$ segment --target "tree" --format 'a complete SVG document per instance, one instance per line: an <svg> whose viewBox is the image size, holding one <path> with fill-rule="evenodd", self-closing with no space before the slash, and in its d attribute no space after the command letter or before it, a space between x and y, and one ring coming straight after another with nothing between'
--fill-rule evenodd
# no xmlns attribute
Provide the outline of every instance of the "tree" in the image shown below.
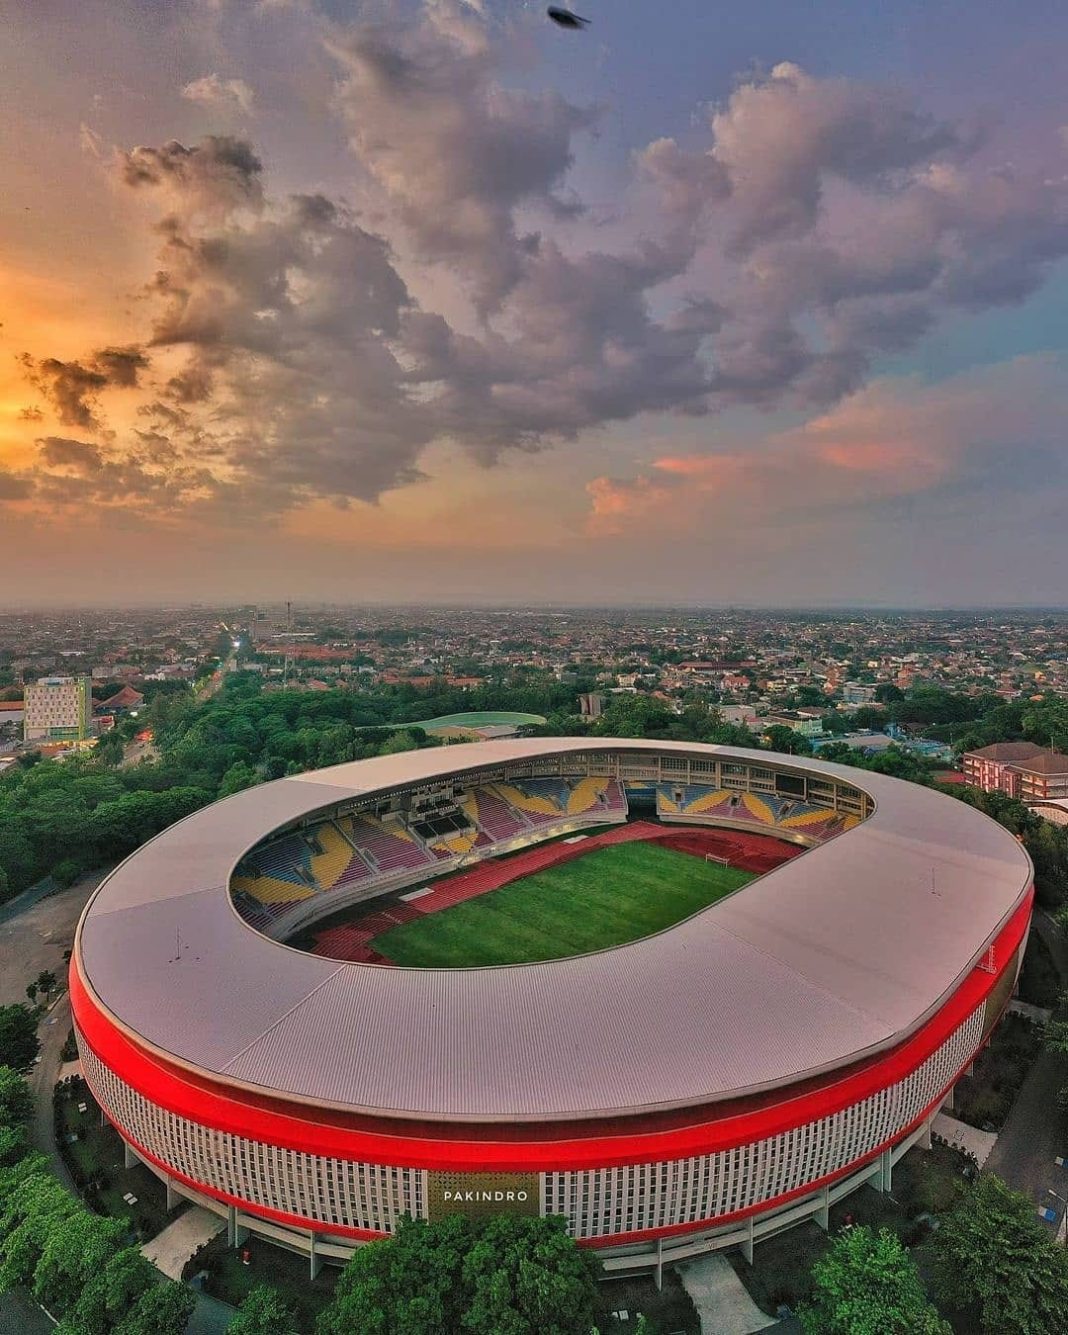
<svg viewBox="0 0 1068 1335"><path fill-rule="evenodd" d="M18 1071L10 1066L0 1065L0 1124L10 1126L28 1122L33 1112L33 1099L30 1090L22 1076Z"/></svg>
<svg viewBox="0 0 1068 1335"><path fill-rule="evenodd" d="M902 701L905 697L904 692L894 684L884 682L875 687L875 699L877 703L886 704Z"/></svg>
<svg viewBox="0 0 1068 1335"><path fill-rule="evenodd" d="M114 1335L183 1335L196 1302L194 1291L183 1285L168 1281L154 1286L143 1293L136 1303L114 1329Z"/></svg>
<svg viewBox="0 0 1068 1335"><path fill-rule="evenodd" d="M141 1296L159 1284L159 1274L135 1246L126 1246L115 1252L101 1269L92 1275L66 1314L65 1326L69 1325L72 1335L81 1335L85 1332L110 1331L139 1300Z"/></svg>
<svg viewBox="0 0 1068 1335"><path fill-rule="evenodd" d="M800 1310L802 1329L810 1335L950 1335L950 1328L927 1299L915 1264L893 1231L883 1228L877 1233L865 1226L843 1228L824 1255L811 1267L814 1284L812 1300Z"/></svg>
<svg viewBox="0 0 1068 1335"><path fill-rule="evenodd" d="M785 725L775 724L766 728L763 734L764 741L769 749L775 752L802 755L811 755L812 748L807 738Z"/></svg>
<svg viewBox="0 0 1068 1335"><path fill-rule="evenodd" d="M27 1287L32 1283L36 1268L52 1231L71 1215L84 1209L51 1173L43 1157L35 1156L31 1158L32 1170L24 1175L18 1174L19 1164L6 1172L4 1185L11 1184L5 1198L0 1197L0 1292L16 1286Z"/></svg>
<svg viewBox="0 0 1068 1335"><path fill-rule="evenodd" d="M0 1007L0 1062L18 1071L26 1071L32 1066L40 1048L35 1014L24 1004L16 1003Z"/></svg>
<svg viewBox="0 0 1068 1335"><path fill-rule="evenodd" d="M228 1335L297 1335L298 1327L296 1315L277 1290L268 1285L259 1285L251 1290L241 1304L237 1315L227 1327Z"/></svg>
<svg viewBox="0 0 1068 1335"><path fill-rule="evenodd" d="M33 1293L47 1306L68 1313L74 1309L90 1283L103 1273L121 1247L126 1231L126 1220L99 1217L79 1205L75 1211L57 1220L49 1230L34 1272Z"/></svg>
<svg viewBox="0 0 1068 1335"><path fill-rule="evenodd" d="M54 972L50 970L42 970L37 977L36 982L38 989L48 995L52 992L56 985L56 976Z"/></svg>
<svg viewBox="0 0 1068 1335"><path fill-rule="evenodd" d="M472 1242L472 1225L462 1216L452 1216L434 1224L404 1216L391 1238L361 1247L343 1269L332 1303L318 1316L317 1335L349 1335L356 1330L362 1335L453 1335L463 1329L462 1320L466 1306L466 1294L461 1290L462 1258Z"/></svg>
<svg viewBox="0 0 1068 1335"><path fill-rule="evenodd" d="M859 731L866 731L870 730L881 731L887 723L887 713L883 708L872 705L859 707L853 714L851 721L853 728Z"/></svg>
<svg viewBox="0 0 1068 1335"><path fill-rule="evenodd" d="M417 743L410 732L405 729L397 729L382 745L378 754L385 755L399 754L416 749Z"/></svg>
<svg viewBox="0 0 1068 1335"><path fill-rule="evenodd" d="M1048 1335L1052 1331L1068 1329L1068 1255L1038 1223L1031 1199L1010 1189L996 1176L986 1175L962 1197L953 1210L943 1217L941 1228L933 1235L932 1250L936 1265L937 1291L957 1307L978 1306L983 1330L993 1335Z"/></svg>
<svg viewBox="0 0 1068 1335"><path fill-rule="evenodd" d="M475 1335L567 1335L593 1327L598 1263L589 1253L578 1248L566 1232L566 1222L562 1217L526 1218L501 1215L488 1221L463 1261L464 1288L471 1290L464 1326Z"/></svg>
<svg viewBox="0 0 1068 1335"><path fill-rule="evenodd" d="M235 794L260 782L260 777L250 765L244 762L236 762L223 775L219 785L218 796L221 798Z"/></svg>
<svg viewBox="0 0 1068 1335"><path fill-rule="evenodd" d="M332 1304L320 1314L316 1335L438 1335L572 1335L592 1329L597 1262L569 1239L563 1219L499 1217L475 1222L456 1215L434 1224L405 1217L393 1238L361 1248L344 1269Z"/></svg>

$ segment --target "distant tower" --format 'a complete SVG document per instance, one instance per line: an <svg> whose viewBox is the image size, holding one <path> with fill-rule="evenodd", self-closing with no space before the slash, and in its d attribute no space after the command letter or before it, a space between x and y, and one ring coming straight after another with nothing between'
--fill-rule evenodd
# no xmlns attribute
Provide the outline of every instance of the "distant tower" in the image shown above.
<svg viewBox="0 0 1068 1335"><path fill-rule="evenodd" d="M284 689L288 687L288 682L290 666L290 642L292 627L291 601L287 600L286 605L287 612L286 625L287 638L286 643L286 651L284 659L284 674L283 685Z"/></svg>

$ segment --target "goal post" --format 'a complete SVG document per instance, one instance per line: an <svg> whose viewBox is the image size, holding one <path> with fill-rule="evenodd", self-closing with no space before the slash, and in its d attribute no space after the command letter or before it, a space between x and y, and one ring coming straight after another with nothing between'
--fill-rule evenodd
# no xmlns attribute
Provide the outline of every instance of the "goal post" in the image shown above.
<svg viewBox="0 0 1068 1335"><path fill-rule="evenodd" d="M723 856L710 853L705 853L704 857L705 863L712 863L726 867L730 867L730 861L728 857Z"/></svg>

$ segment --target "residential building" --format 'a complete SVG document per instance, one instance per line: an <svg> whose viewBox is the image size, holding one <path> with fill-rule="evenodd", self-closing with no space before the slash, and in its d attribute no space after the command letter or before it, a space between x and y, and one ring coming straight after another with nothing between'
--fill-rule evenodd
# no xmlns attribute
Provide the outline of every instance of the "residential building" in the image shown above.
<svg viewBox="0 0 1068 1335"><path fill-rule="evenodd" d="M787 712L779 714L769 714L760 721L766 729L775 726L785 727L805 737L817 737L822 735L823 729L820 716L802 715L798 713Z"/></svg>
<svg viewBox="0 0 1068 1335"><path fill-rule="evenodd" d="M962 768L966 781L987 791L999 791L1028 802L1068 797L1068 756L1031 742L1000 742L962 756Z"/></svg>
<svg viewBox="0 0 1068 1335"><path fill-rule="evenodd" d="M24 700L24 739L28 741L43 739L51 741L84 740L92 734L92 710L91 681L88 676L75 677L47 677L25 687Z"/></svg>

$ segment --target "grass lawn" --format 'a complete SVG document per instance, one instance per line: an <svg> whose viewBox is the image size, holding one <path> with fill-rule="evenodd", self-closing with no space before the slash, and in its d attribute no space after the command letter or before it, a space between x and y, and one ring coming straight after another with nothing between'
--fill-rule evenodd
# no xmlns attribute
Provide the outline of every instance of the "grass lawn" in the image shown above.
<svg viewBox="0 0 1068 1335"><path fill-rule="evenodd" d="M1042 1047L1042 1030L1019 1015L1007 1014L999 1022L992 1034L990 1043L975 1060L973 1074L962 1078L954 1090L954 1116L980 1129L997 1130L1003 1126L1017 1095Z"/></svg>
<svg viewBox="0 0 1068 1335"><path fill-rule="evenodd" d="M1037 931L1030 931L1019 978L1018 994L1020 999L1027 1003L1046 1008L1055 1008L1061 991L1059 974L1047 947Z"/></svg>
<svg viewBox="0 0 1068 1335"><path fill-rule="evenodd" d="M468 711L438 717L427 720L416 720L398 726L418 726L428 730L452 727L463 728L475 728L496 725L543 725L547 720L542 716L531 713L511 711Z"/></svg>
<svg viewBox="0 0 1068 1335"><path fill-rule="evenodd" d="M701 1335L701 1326L695 1307L677 1275L672 1270L664 1270L662 1291L657 1292L652 1276L637 1276L600 1281L597 1293L597 1330L603 1335L624 1335L635 1330L639 1313L644 1314L655 1335ZM623 1311L627 1312L627 1320L623 1321L611 1314Z"/></svg>
<svg viewBox="0 0 1068 1335"><path fill-rule="evenodd" d="M929 1231L921 1216L949 1211L965 1187L966 1158L948 1146L935 1145L929 1152L914 1146L894 1168L892 1194L884 1195L866 1185L831 1207L829 1235L810 1221L756 1244L753 1266L747 1264L739 1251L729 1251L726 1256L757 1305L773 1316L781 1303L793 1309L811 1294L811 1265L824 1254L832 1238L847 1221L873 1228L889 1227L910 1249L922 1243ZM924 1270L923 1246L915 1254ZM953 1325L955 1330L974 1330L974 1327Z"/></svg>
<svg viewBox="0 0 1068 1335"><path fill-rule="evenodd" d="M666 928L753 880L753 873L714 863L652 843L636 842L599 848L574 860L537 872L484 895L387 930L372 941L373 948L398 965L421 967L467 967L530 962L573 955L622 944Z"/></svg>
<svg viewBox="0 0 1068 1335"><path fill-rule="evenodd" d="M101 1214L127 1220L133 1233L142 1240L152 1238L187 1207L183 1204L170 1213L166 1210L166 1187L156 1175L139 1163L128 1169L124 1167L124 1149L122 1139L110 1124L101 1125L99 1110L83 1081L77 1080L59 1086L54 1100L55 1126L57 1144L81 1194L90 1208ZM122 1199L127 1192L135 1195L138 1201L132 1206ZM79 1103L85 1103L87 1112L80 1112Z"/></svg>

